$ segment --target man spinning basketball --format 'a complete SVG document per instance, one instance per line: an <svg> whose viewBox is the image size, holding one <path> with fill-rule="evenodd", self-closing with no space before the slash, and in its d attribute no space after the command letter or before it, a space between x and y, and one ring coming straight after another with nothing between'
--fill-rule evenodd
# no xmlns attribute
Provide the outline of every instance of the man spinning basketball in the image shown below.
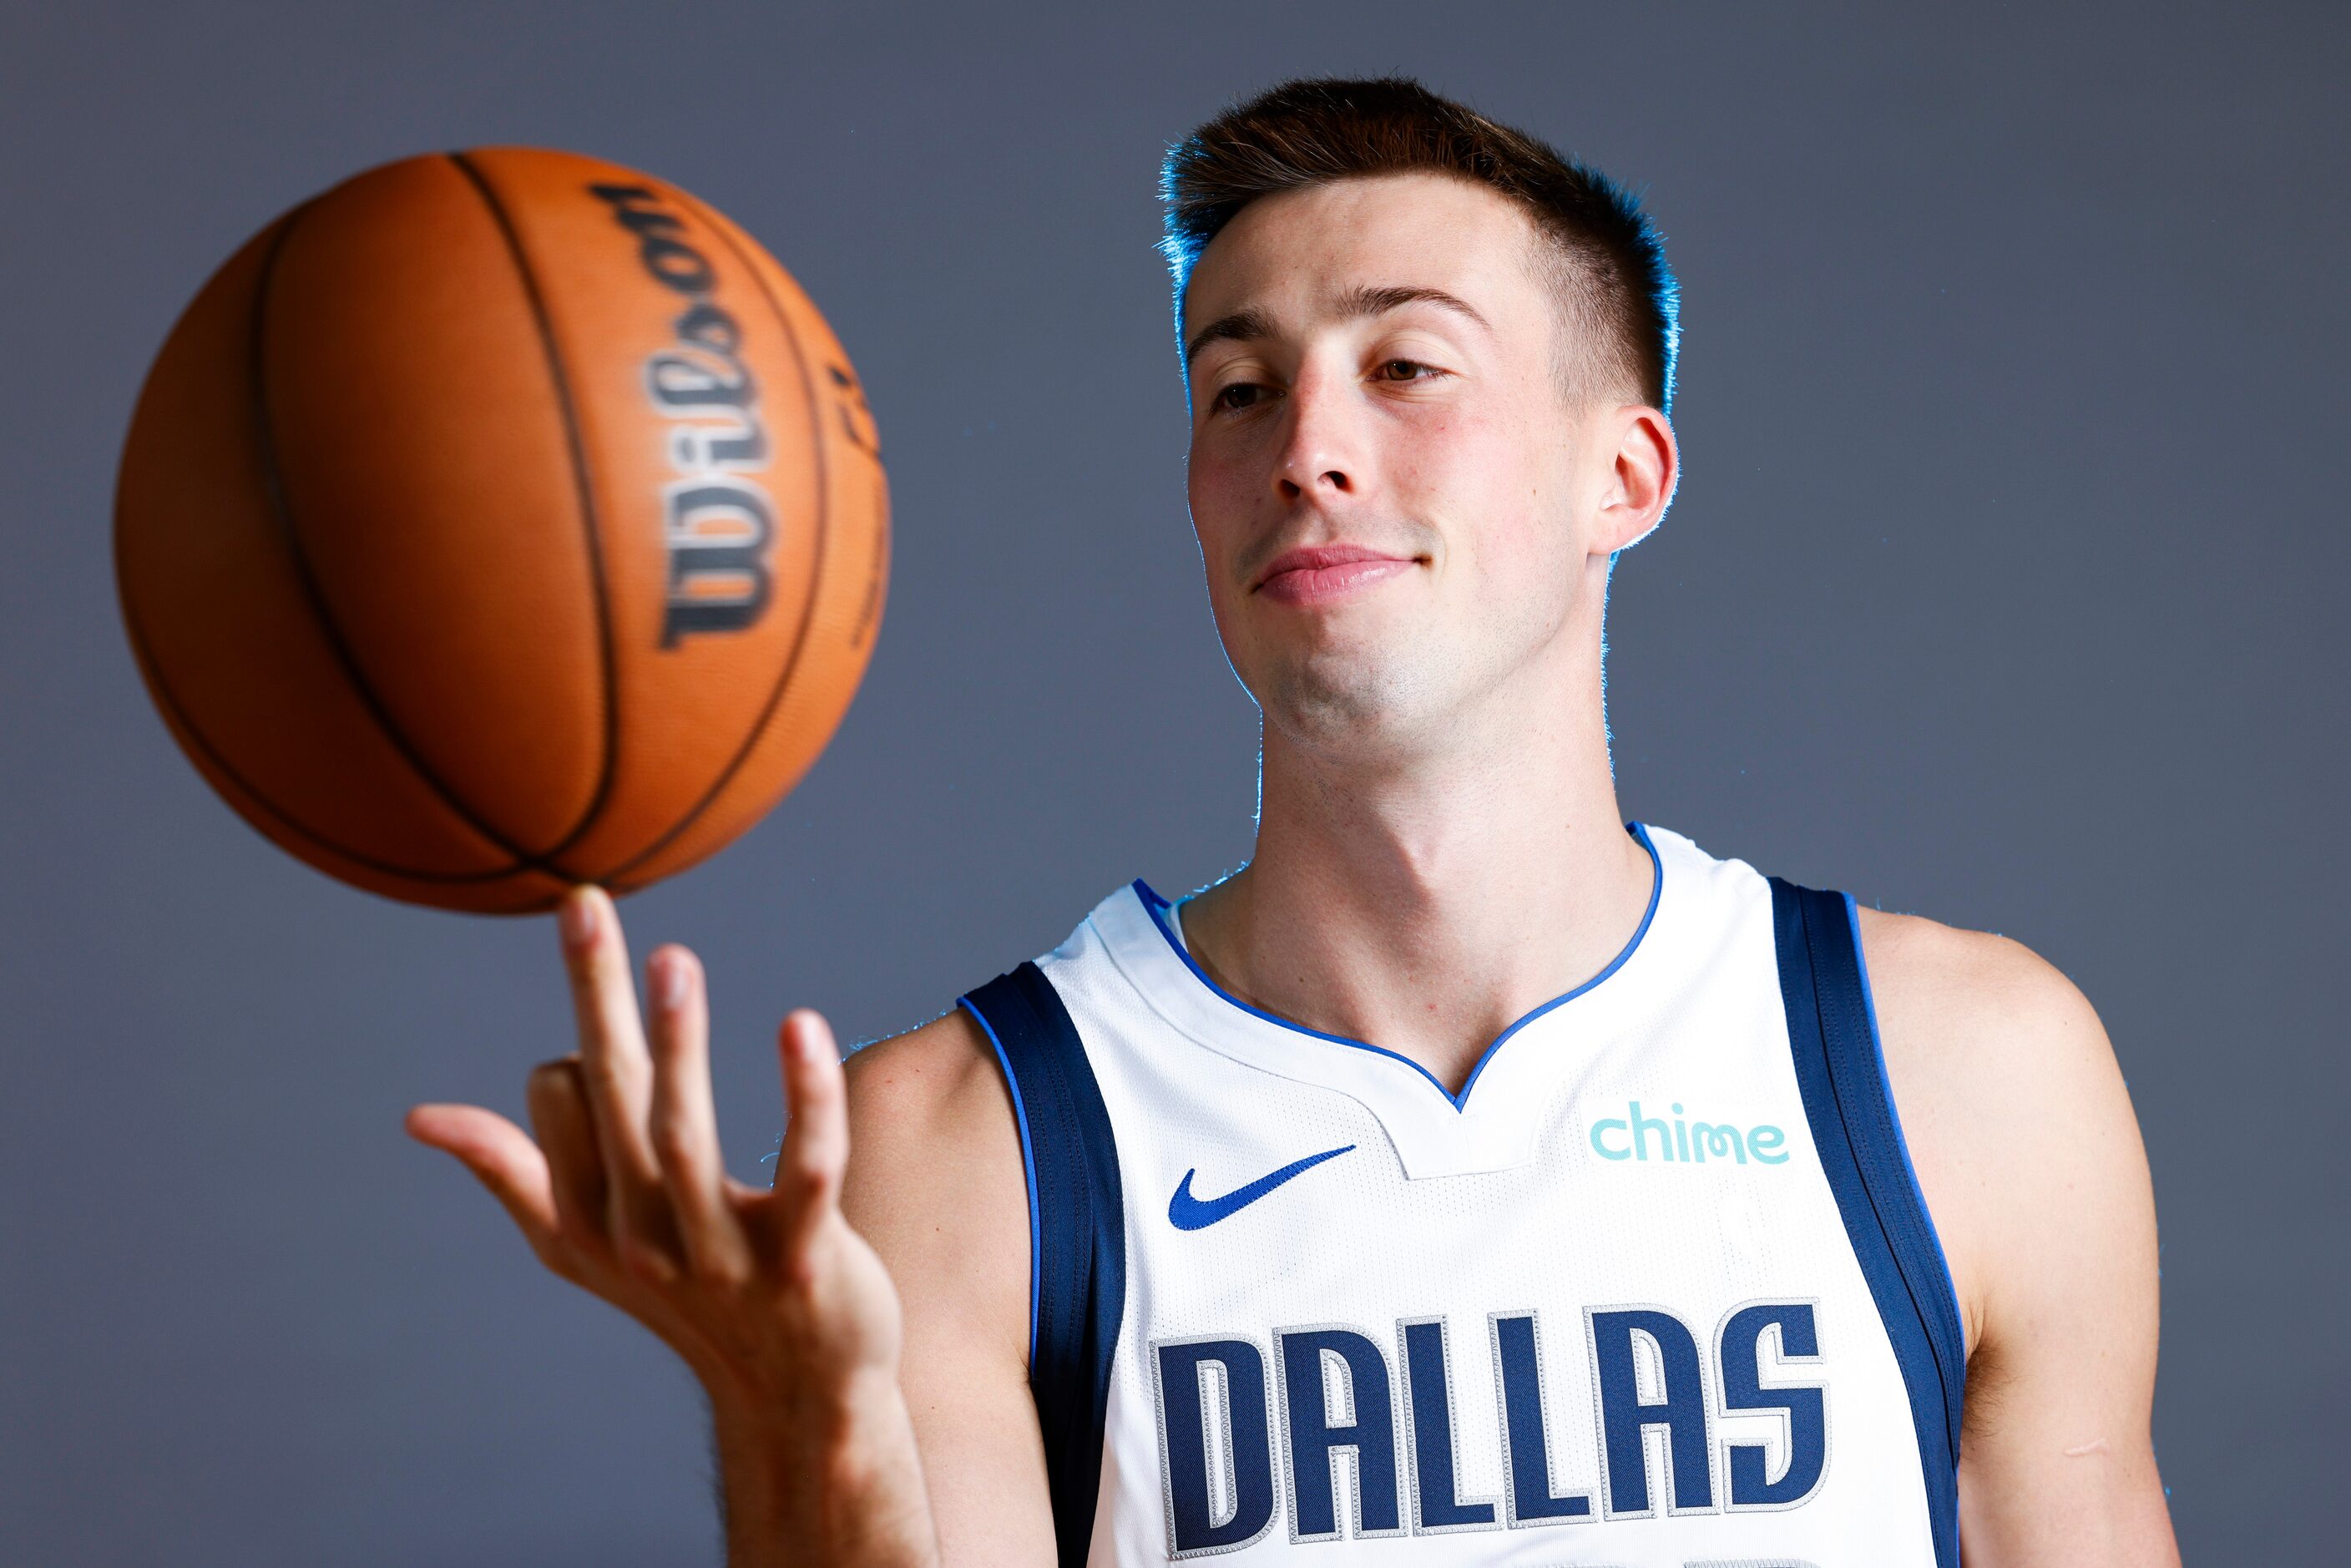
<svg viewBox="0 0 2351 1568"><path fill-rule="evenodd" d="M1605 180L1413 84L1293 82L1204 125L1168 161L1168 240L1192 416L1188 489L1218 634L1263 716L1261 821L1247 867L1176 905L1138 883L1106 897L1061 947L841 1068L822 1020L797 1011L782 1032L789 1121L772 1194L726 1178L712 1126L702 976L683 948L653 954L643 1027L611 901L581 888L562 910L581 1045L530 1080L534 1140L486 1110L420 1106L410 1124L495 1190L549 1267L633 1313L690 1363L712 1399L734 1563L1134 1564L1213 1554L1345 1563L1932 1565L2114 1565L2177 1562L2148 1435L2158 1326L2154 1212L2137 1124L2098 1019L2070 983L2019 945L1794 888L1617 814L1602 712L1602 622L1612 559L1658 523L1675 489L1673 286L1653 231Z"/></svg>

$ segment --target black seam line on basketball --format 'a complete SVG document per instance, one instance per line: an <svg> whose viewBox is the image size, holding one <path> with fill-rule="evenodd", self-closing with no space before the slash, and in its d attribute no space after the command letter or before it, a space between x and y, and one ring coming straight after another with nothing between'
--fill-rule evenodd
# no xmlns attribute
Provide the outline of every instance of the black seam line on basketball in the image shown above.
<svg viewBox="0 0 2351 1568"><path fill-rule="evenodd" d="M214 767L287 831L326 852L372 871L425 883L457 884L492 881L530 870L517 862L480 872L449 873L422 871L387 862L340 843L302 822L256 788L215 747L172 689L126 594L120 601L126 632L137 663L150 683L160 706Z"/></svg>
<svg viewBox="0 0 2351 1568"><path fill-rule="evenodd" d="M285 491L270 413L266 371L266 342L269 297L277 263L295 226L314 203L306 203L288 216L264 257L256 293L249 335L249 370L253 423L259 449L266 494L314 617L357 696L394 747L434 794L464 822L494 845L515 857L518 865L563 874L497 831L465 804L426 762L384 706L348 644L312 570Z"/></svg>
<svg viewBox="0 0 2351 1568"><path fill-rule="evenodd" d="M619 751L620 695L610 601L593 486L569 376L545 299L525 244L503 202L468 152L450 152L447 156L467 178L483 201L500 231L529 304L561 416L589 565L596 619L602 696L602 754L595 786L578 821L538 856L554 871L573 880L594 880L574 874L555 864L556 859L589 831L610 800Z"/></svg>
<svg viewBox="0 0 2351 1568"><path fill-rule="evenodd" d="M814 447L816 542L799 623L780 673L742 744L699 800L676 822L652 843L609 872L606 875L616 880L658 853L691 827L727 787L760 740L789 685L808 642L823 580L830 521L830 466L826 453L827 428L814 373L796 331L753 260L729 231L725 220L693 195L672 186L670 193L698 213L740 264L768 307L790 349L803 384Z"/></svg>

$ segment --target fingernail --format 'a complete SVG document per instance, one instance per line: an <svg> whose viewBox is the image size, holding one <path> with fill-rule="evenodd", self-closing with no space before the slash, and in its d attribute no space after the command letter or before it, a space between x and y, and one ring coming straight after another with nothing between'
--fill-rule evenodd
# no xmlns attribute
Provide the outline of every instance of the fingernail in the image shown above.
<svg viewBox="0 0 2351 1568"><path fill-rule="evenodd" d="M684 1005L688 990L688 966L681 955L664 954L660 956L660 966L657 980L658 1001L667 1010L677 1010Z"/></svg>
<svg viewBox="0 0 2351 1568"><path fill-rule="evenodd" d="M574 946L585 944L592 935L594 928L594 915L588 898L576 893L567 896L559 907L559 929L563 940Z"/></svg>

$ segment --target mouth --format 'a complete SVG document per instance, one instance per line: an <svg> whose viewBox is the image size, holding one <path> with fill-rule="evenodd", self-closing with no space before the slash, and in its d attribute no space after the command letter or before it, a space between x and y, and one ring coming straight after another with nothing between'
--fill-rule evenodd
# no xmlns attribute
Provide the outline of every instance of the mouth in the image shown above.
<svg viewBox="0 0 2351 1568"><path fill-rule="evenodd" d="M1323 603L1360 591L1417 565L1417 559L1356 545L1343 543L1296 548L1284 552L1270 562L1253 586L1252 591L1279 602L1300 605Z"/></svg>

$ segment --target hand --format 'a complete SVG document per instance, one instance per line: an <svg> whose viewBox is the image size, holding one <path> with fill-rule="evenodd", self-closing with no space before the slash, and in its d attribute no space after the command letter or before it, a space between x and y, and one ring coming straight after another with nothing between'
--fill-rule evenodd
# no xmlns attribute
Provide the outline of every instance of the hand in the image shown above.
<svg viewBox="0 0 2351 1568"><path fill-rule="evenodd" d="M786 1019L779 1037L788 1118L773 1189L758 1190L727 1177L719 1152L709 1078L707 997L699 961L680 946L658 948L646 965L652 1035L642 1027L621 926L607 894L585 885L568 894L558 915L579 1030L579 1051L533 1070L527 1098L537 1142L498 1113L474 1105L419 1104L405 1118L409 1134L455 1157L501 1202L544 1266L634 1316L685 1360L710 1396L728 1492L729 1535L756 1531L764 1548L819 1546L818 1561L926 1561L929 1521L896 1375L902 1328L898 1297L879 1258L843 1218L837 1201L848 1151L844 1078L832 1034L818 1013L799 1009Z"/></svg>

